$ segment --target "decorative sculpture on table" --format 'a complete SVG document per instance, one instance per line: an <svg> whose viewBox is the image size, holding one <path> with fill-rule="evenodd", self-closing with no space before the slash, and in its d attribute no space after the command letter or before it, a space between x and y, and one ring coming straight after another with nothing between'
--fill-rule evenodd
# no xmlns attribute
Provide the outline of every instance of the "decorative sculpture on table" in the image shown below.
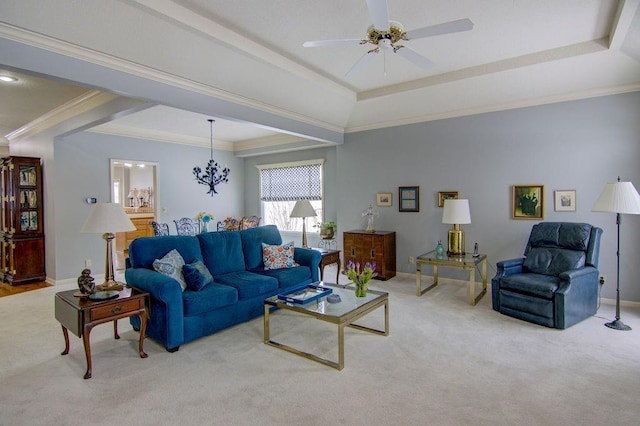
<svg viewBox="0 0 640 426"><path fill-rule="evenodd" d="M378 216L379 216L379 212L372 207L372 205L367 206L369 207L362 213L363 218L365 215L367 218L367 226L365 230L365 232L371 233L375 233L374 222L374 218Z"/></svg>
<svg viewBox="0 0 640 426"><path fill-rule="evenodd" d="M95 279L91 275L91 269L83 269L80 276L78 277L77 281L80 292L82 296L87 296L91 294L95 293Z"/></svg>

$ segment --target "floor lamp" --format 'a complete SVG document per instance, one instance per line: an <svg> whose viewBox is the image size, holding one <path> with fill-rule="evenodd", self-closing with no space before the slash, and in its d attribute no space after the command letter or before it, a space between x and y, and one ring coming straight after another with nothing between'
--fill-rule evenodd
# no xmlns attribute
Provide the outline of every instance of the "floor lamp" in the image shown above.
<svg viewBox="0 0 640 426"><path fill-rule="evenodd" d="M119 291L123 289L123 284L115 281L113 261L113 251L112 247L116 232L125 232L137 230L131 221L120 204L114 203L96 203L93 207L88 217L81 230L82 233L94 233L103 234L106 244L105 282L96 288L97 291L102 292Z"/></svg>
<svg viewBox="0 0 640 426"><path fill-rule="evenodd" d="M314 217L317 215L314 209L309 200L298 200L295 205L289 217L296 218L302 218L303 223L302 232L302 247L308 248L307 242L306 227L305 223L307 217Z"/></svg>
<svg viewBox="0 0 640 426"><path fill-rule="evenodd" d="M631 327L623 323L620 318L620 236L621 214L640 214L640 196L631 182L621 182L619 177L617 183L608 183L600 195L593 208L592 211L597 212L603 212L616 213L617 235L617 249L616 253L617 257L616 304L616 316L614 321L605 324L607 327L618 330L631 330Z"/></svg>

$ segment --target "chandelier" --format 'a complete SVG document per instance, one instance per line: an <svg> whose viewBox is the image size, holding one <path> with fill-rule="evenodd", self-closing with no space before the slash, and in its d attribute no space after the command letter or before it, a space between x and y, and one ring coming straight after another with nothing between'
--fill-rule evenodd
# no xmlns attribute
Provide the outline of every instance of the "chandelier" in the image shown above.
<svg viewBox="0 0 640 426"><path fill-rule="evenodd" d="M226 166L222 169L220 165L213 159L213 123L216 120L208 119L210 126L210 159L205 168L204 173L202 173L202 169L197 166L193 168L193 173L196 179L199 184L207 185L210 189L206 193L213 195L217 193L215 186L223 182L228 184L228 176L231 170Z"/></svg>

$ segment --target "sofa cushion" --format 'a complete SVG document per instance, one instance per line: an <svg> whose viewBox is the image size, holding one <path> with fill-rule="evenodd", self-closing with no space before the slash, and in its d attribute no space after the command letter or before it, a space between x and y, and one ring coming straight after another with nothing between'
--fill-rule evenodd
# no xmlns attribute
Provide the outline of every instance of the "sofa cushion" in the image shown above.
<svg viewBox="0 0 640 426"><path fill-rule="evenodd" d="M543 222L533 226L529 240L530 247L555 247L575 250L586 251L588 246L592 226L590 224L582 223L554 222Z"/></svg>
<svg viewBox="0 0 640 426"><path fill-rule="evenodd" d="M238 292L238 299L240 300L274 292L278 287L278 280L275 278L247 271L240 271L217 276L216 274L215 279L217 283L221 283L235 288Z"/></svg>
<svg viewBox="0 0 640 426"><path fill-rule="evenodd" d="M550 248L534 247L529 252L523 264L524 268L529 271L534 273L547 275L556 276L563 272L580 268L585 266L585 252L555 248Z"/></svg>
<svg viewBox="0 0 640 426"><path fill-rule="evenodd" d="M188 288L195 291L199 291L207 285L214 282L213 277L202 261L197 260L189 264L185 264L183 267L183 274Z"/></svg>
<svg viewBox="0 0 640 426"><path fill-rule="evenodd" d="M170 236L144 237L134 239L129 246L129 260L131 267L153 269L153 261L160 258L173 249L178 251L186 263L191 263L195 260L203 260L197 238L190 236L182 236L172 235Z"/></svg>
<svg viewBox="0 0 640 426"><path fill-rule="evenodd" d="M547 299L552 299L559 286L560 279L553 276L536 274L525 273L502 277L500 284L500 289L508 290L522 294L526 294Z"/></svg>
<svg viewBox="0 0 640 426"><path fill-rule="evenodd" d="M279 269L263 270L257 270L254 272L267 276L277 278L279 288L287 288L312 283L310 268L306 266L295 266L297 267Z"/></svg>
<svg viewBox="0 0 640 426"><path fill-rule="evenodd" d="M275 269L291 268L295 266L299 266L294 260L294 242L293 241L280 245L273 245L262 243L263 253L264 270Z"/></svg>
<svg viewBox="0 0 640 426"><path fill-rule="evenodd" d="M240 231L240 235L242 239L242 250L244 254L245 264L247 270L252 270L260 268L264 268L262 253L262 243L273 245L278 245L282 244L282 239L279 231L275 225L266 225Z"/></svg>
<svg viewBox="0 0 640 426"><path fill-rule="evenodd" d="M188 287L184 277L183 272L184 260L180 254L176 249L173 249L160 259L153 260L153 269L158 272L173 278L179 283L183 291Z"/></svg>
<svg viewBox="0 0 640 426"><path fill-rule="evenodd" d="M212 311L222 307L234 304L238 301L237 289L214 282L208 285L199 291L195 291L188 289L183 293L183 307L184 317L193 316Z"/></svg>
<svg viewBox="0 0 640 426"><path fill-rule="evenodd" d="M245 270L245 265L244 256L242 250L242 242L238 232L224 231L219 232L210 232L197 235L198 240L201 248L203 261L211 273L214 277L225 274Z"/></svg>

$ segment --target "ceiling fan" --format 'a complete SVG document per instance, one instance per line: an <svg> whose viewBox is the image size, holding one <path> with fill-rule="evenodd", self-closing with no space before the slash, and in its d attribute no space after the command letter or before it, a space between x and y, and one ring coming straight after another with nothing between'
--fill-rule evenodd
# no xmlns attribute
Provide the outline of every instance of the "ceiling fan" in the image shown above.
<svg viewBox="0 0 640 426"><path fill-rule="evenodd" d="M474 25L470 19L462 19L405 31L402 25L398 22L389 20L387 0L366 0L367 6L374 25L369 26L366 36L362 39L345 39L310 41L303 43L303 47L318 47L363 44L371 44L375 46L361 57L347 72L345 76L350 77L355 75L364 69L379 51L395 53L421 68L426 69L433 65L432 61L400 43L403 41L471 30Z"/></svg>

